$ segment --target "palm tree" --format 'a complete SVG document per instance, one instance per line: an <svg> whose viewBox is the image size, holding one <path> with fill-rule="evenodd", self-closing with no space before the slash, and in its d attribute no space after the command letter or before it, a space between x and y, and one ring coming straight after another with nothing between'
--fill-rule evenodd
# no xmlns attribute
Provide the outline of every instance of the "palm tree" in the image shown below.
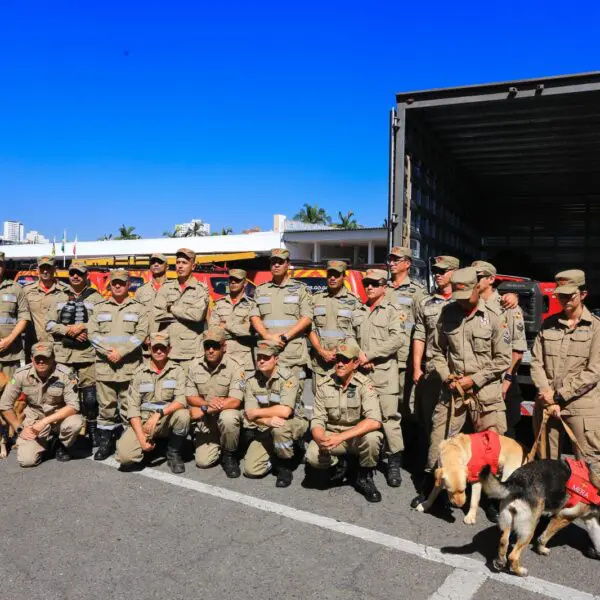
<svg viewBox="0 0 600 600"><path fill-rule="evenodd" d="M110 240L113 238L113 234L104 234L104 236L97 239L100 241L105 241Z"/></svg>
<svg viewBox="0 0 600 600"><path fill-rule="evenodd" d="M346 215L344 215L340 212L338 212L338 216L340 221L336 226L342 229L354 230L358 228L358 225L354 215L353 211L348 211Z"/></svg>
<svg viewBox="0 0 600 600"><path fill-rule="evenodd" d="M132 226L128 226L122 225L119 229L119 235L114 239L119 240L130 240L141 239L140 235L133 233L136 227Z"/></svg>
<svg viewBox="0 0 600 600"><path fill-rule="evenodd" d="M211 235L215 236L230 235L233 233L233 229L230 227L223 227L220 232L213 232Z"/></svg>
<svg viewBox="0 0 600 600"><path fill-rule="evenodd" d="M205 231L203 222L197 220L192 223L191 227L186 230L180 237L192 237L205 236L207 232Z"/></svg>
<svg viewBox="0 0 600 600"><path fill-rule="evenodd" d="M305 203L302 209L292 218L304 223L315 224L320 224L327 225L331 223L331 217L328 216L325 210L321 208L316 204L312 205Z"/></svg>
<svg viewBox="0 0 600 600"><path fill-rule="evenodd" d="M172 238L178 237L178 232L179 231L175 230L171 232L167 231L164 231L162 235L163 237L167 237Z"/></svg>

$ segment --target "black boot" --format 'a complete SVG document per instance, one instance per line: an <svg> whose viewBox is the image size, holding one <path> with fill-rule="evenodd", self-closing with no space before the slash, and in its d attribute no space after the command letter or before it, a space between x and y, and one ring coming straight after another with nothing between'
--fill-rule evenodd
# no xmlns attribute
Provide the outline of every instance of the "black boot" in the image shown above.
<svg viewBox="0 0 600 600"><path fill-rule="evenodd" d="M80 390L81 409L81 413L86 419L86 433L93 447L97 447L99 445L99 441L97 431L97 419L99 410L98 406L96 388L94 387L87 387Z"/></svg>
<svg viewBox="0 0 600 600"><path fill-rule="evenodd" d="M115 452L115 439L112 430L102 429L97 429L98 447L93 459L100 461L108 458Z"/></svg>
<svg viewBox="0 0 600 600"><path fill-rule="evenodd" d="M177 474L185 473L185 466L181 456L181 448L186 437L186 435L179 435L171 433L168 443L166 455L167 457L167 463L172 473Z"/></svg>
<svg viewBox="0 0 600 600"><path fill-rule="evenodd" d="M223 469L225 473L228 478L236 478L240 477L241 473L239 465L235 457L235 453L233 451L223 450L222 453L221 464Z"/></svg>
<svg viewBox="0 0 600 600"><path fill-rule="evenodd" d="M402 480L401 470L402 460L402 456L401 452L397 452L394 454L390 454L388 458L388 468L386 476L387 484L391 487L400 487Z"/></svg>
<svg viewBox="0 0 600 600"><path fill-rule="evenodd" d="M433 488L435 484L433 474L428 472L425 472L422 481L419 487L418 495L414 497L410 504L411 508L416 509L418 505L419 505L426 501Z"/></svg>
<svg viewBox="0 0 600 600"><path fill-rule="evenodd" d="M277 471L276 488L285 488L290 486L293 479L293 475L290 464L291 460L289 459L277 459Z"/></svg>
<svg viewBox="0 0 600 600"><path fill-rule="evenodd" d="M66 462L72 460L68 450L61 441L57 441L55 449L55 457L57 461L62 462Z"/></svg>
<svg viewBox="0 0 600 600"><path fill-rule="evenodd" d="M373 478L373 469L368 467L359 467L356 482L356 489L370 502L381 502L381 495L374 483Z"/></svg>
<svg viewBox="0 0 600 600"><path fill-rule="evenodd" d="M330 483L341 483L346 475L348 468L348 463L345 457L340 457L336 465L331 468L330 475Z"/></svg>
<svg viewBox="0 0 600 600"><path fill-rule="evenodd" d="M89 439L93 447L97 447L99 443L98 437L97 422L88 419L86 427L86 432Z"/></svg>

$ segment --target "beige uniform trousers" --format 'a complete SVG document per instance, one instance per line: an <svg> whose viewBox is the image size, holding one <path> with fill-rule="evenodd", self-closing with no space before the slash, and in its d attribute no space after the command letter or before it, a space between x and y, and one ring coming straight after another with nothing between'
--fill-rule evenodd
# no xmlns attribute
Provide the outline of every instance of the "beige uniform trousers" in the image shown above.
<svg viewBox="0 0 600 600"><path fill-rule="evenodd" d="M71 446L76 440L83 425L83 418L78 414L66 418L61 422L44 428L38 435L37 440L24 440L20 437L17 442L17 461L21 467L32 467L37 466L40 462L43 454L47 449L47 442L51 434L58 434L58 438L66 448ZM32 425L36 422L27 420L23 425L28 426Z"/></svg>
<svg viewBox="0 0 600 600"><path fill-rule="evenodd" d="M86 363L77 362L73 363L60 363L72 370L78 379L78 386L80 390L89 387L93 387L96 385L95 370L95 362Z"/></svg>
<svg viewBox="0 0 600 600"><path fill-rule="evenodd" d="M251 477L259 477L267 474L271 469L271 458L273 454L282 459L291 459L294 455L294 442L301 439L307 431L309 425L307 420L299 417L291 417L284 426L263 431L256 430L256 435L258 439L254 439L249 446L244 459L244 475Z"/></svg>
<svg viewBox="0 0 600 600"><path fill-rule="evenodd" d="M197 467L206 468L213 466L220 458L222 449L233 452L237 449L243 420L242 411L235 409L226 409L217 414L207 415L198 423L195 438L195 460Z"/></svg>
<svg viewBox="0 0 600 600"><path fill-rule="evenodd" d="M314 440L309 443L306 455L306 460L309 465L317 469L325 469L338 463L338 457L347 454L359 455L359 465L363 467L376 467L383 439L383 434L379 431L371 431L363 436L354 438L343 443L331 451L326 452L322 451Z"/></svg>
<svg viewBox="0 0 600 600"><path fill-rule="evenodd" d="M124 422L126 420L127 410L126 402L127 394L130 382L119 382L97 381L96 385L99 410L98 421L98 429L111 430L119 426L121 422L121 415Z"/></svg>
<svg viewBox="0 0 600 600"><path fill-rule="evenodd" d="M116 459L123 465L128 465L142 462L144 454L136 434L132 427L129 426L118 441L116 448ZM154 434L153 439L168 437L171 432L177 435L186 436L189 430L190 422L189 410L185 409L179 409L172 414L161 418L158 423ZM143 420L144 424L150 415Z"/></svg>

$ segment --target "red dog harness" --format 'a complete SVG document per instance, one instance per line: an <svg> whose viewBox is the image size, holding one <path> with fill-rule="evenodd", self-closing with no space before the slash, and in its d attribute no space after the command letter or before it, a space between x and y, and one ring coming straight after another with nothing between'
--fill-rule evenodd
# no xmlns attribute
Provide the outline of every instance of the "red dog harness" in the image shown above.
<svg viewBox="0 0 600 600"><path fill-rule="evenodd" d="M497 476L499 467L500 445L499 435L493 431L485 431L483 432L469 435L471 443L471 451L472 455L467 466L468 472L468 482L473 483L479 481L479 474L485 465L489 465L493 474Z"/></svg>
<svg viewBox="0 0 600 600"><path fill-rule="evenodd" d="M564 508L569 508L574 506L581 502L590 505L600 505L600 492L590 481L589 469L585 461L577 460L565 458L571 470L571 475L567 483L567 489L569 496Z"/></svg>

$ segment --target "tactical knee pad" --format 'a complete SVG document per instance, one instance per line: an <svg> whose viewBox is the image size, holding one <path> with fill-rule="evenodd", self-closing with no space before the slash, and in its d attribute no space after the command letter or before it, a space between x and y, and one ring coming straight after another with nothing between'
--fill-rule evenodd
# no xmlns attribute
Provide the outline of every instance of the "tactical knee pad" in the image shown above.
<svg viewBox="0 0 600 600"><path fill-rule="evenodd" d="M95 386L91 387L87 387L80 390L81 414L91 420L96 420L98 416L99 410L96 390Z"/></svg>

